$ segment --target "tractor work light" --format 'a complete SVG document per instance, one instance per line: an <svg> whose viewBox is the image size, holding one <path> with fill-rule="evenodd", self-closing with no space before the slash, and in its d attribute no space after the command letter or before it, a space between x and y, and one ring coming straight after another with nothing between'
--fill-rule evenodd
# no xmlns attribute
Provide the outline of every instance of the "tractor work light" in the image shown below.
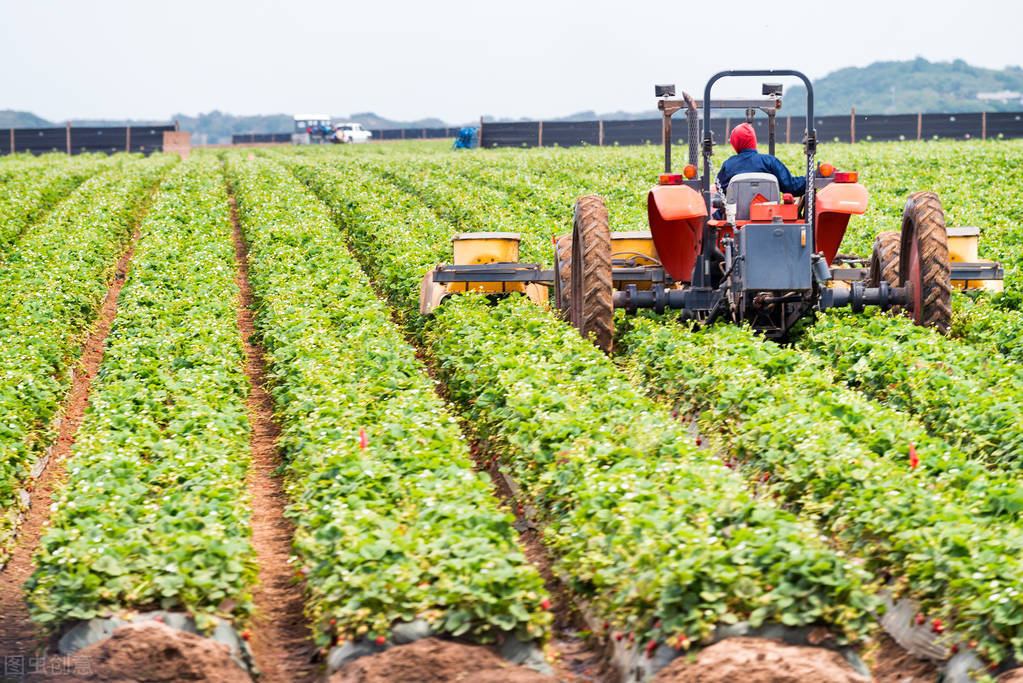
<svg viewBox="0 0 1023 683"><path fill-rule="evenodd" d="M775 83L762 83L762 95L767 96L781 96L783 91L783 85Z"/></svg>
<svg viewBox="0 0 1023 683"><path fill-rule="evenodd" d="M834 177L834 181L837 183L854 183L858 182L858 172L835 172Z"/></svg>
<svg viewBox="0 0 1023 683"><path fill-rule="evenodd" d="M663 84L661 85L655 85L655 97L674 97L676 92L674 84Z"/></svg>
<svg viewBox="0 0 1023 683"><path fill-rule="evenodd" d="M659 185L679 185L683 183L684 176L681 174L661 174L659 177Z"/></svg>
<svg viewBox="0 0 1023 683"><path fill-rule="evenodd" d="M683 169L683 174L686 179L692 179L696 177L697 173L697 169L695 165L691 164L687 164Z"/></svg>
<svg viewBox="0 0 1023 683"><path fill-rule="evenodd" d="M835 170L833 165L829 163L822 163L818 168L818 172L821 177L829 177L833 174Z"/></svg>

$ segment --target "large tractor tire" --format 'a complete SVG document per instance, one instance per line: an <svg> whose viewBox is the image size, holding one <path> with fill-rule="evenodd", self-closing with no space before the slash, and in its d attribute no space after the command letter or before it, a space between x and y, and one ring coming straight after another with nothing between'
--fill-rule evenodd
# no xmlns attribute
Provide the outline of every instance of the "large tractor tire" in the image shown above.
<svg viewBox="0 0 1023 683"><path fill-rule="evenodd" d="M613 293L611 247L608 213L603 198L591 194L580 198L575 205L571 246L569 309L571 324L578 329L583 338L590 339L599 348L609 353L612 347L613 329Z"/></svg>
<svg viewBox="0 0 1023 683"><path fill-rule="evenodd" d="M949 255L944 214L940 200L934 192L921 191L911 194L904 209L900 241L899 280L900 284L912 283L912 291L906 313L918 324L935 328L942 333L947 333L951 320L951 288Z"/></svg>
<svg viewBox="0 0 1023 683"><path fill-rule="evenodd" d="M553 263L554 277L554 304L565 321L570 319L570 295L572 240L572 234L566 234L554 238L554 259Z"/></svg>

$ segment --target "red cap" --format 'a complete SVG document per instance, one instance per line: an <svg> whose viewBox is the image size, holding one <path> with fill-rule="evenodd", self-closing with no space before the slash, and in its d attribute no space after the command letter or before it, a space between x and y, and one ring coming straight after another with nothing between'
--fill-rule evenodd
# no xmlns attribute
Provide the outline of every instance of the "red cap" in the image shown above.
<svg viewBox="0 0 1023 683"><path fill-rule="evenodd" d="M757 149L757 142L755 130L749 123L744 122L735 127L732 132L730 138L730 142L736 153L746 149Z"/></svg>

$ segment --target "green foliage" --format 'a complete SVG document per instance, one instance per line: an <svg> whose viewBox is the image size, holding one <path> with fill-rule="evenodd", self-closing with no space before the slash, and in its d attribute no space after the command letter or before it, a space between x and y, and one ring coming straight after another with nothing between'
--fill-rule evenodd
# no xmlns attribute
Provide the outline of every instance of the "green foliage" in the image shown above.
<svg viewBox="0 0 1023 683"><path fill-rule="evenodd" d="M0 561L6 560L10 533L21 505L17 490L26 483L31 466L54 437L51 423L71 383L70 374L115 270L116 260L128 242L151 187L156 184L172 162L170 157L157 156L98 175L85 183L10 249L0 267L0 416L0 550Z"/></svg>
<svg viewBox="0 0 1023 683"><path fill-rule="evenodd" d="M234 601L238 614L246 615L253 609L249 591L256 574L249 534L249 506L245 492L249 431L244 400L249 386L242 371L244 357L235 322L236 291L228 204L220 166L213 160L193 159L181 165L163 185L140 229L142 233L81 429L68 467L69 481L55 496L49 528L34 559L37 569L27 584L32 618L48 626L138 607L186 608L195 614L201 627L225 600Z"/></svg>
<svg viewBox="0 0 1023 683"><path fill-rule="evenodd" d="M766 500L755 496L713 454L693 447L685 429L668 418L664 410L641 396L599 350L523 297L513 297L490 309L482 299L466 295L448 302L427 326L427 338L453 397L460 402L477 431L495 443L499 457L544 521L544 542L556 553L558 568L596 611L622 630L643 638L706 638L716 624L748 619L755 624L770 621L791 625L824 623L851 640L867 632L873 619L867 611L876 606L864 572L829 549L815 530Z"/></svg>
<svg viewBox="0 0 1023 683"><path fill-rule="evenodd" d="M719 449L730 466L740 467L756 488L770 492L810 516L877 575L887 573L896 578L895 591L920 600L927 613L954 624L958 636L980 640L982 651L999 661L1008 649L1018 658L1019 618L1023 613L1018 563L1023 555L1023 528L1016 522L1023 505L1023 488L1017 475L992 472L940 439L929 436L915 420L831 380L828 371L807 354L763 340L746 329L722 324L696 334L681 326L640 319L624 337L630 374L651 394L684 410L698 411L698 421L705 432L716 435Z"/></svg>
<svg viewBox="0 0 1023 683"><path fill-rule="evenodd" d="M1015 364L1007 364L995 353L985 353L970 345L952 342L933 330L914 325L908 318L883 315L837 315L824 316L806 332L799 344L819 357L820 365L830 365L838 378L874 398L917 416L931 433L940 435L952 445L979 461L1018 472L1023 466L1018 458L1023 444L1023 423L1019 421L1018 404L1023 392L1023 374Z"/></svg>
<svg viewBox="0 0 1023 683"><path fill-rule="evenodd" d="M83 182L98 172L114 165L114 157L83 155L74 157L63 157L57 160L48 159L30 167L25 172L4 179L0 201L0 261L11 244L30 226Z"/></svg>
<svg viewBox="0 0 1023 683"><path fill-rule="evenodd" d="M386 635L395 622L424 618L438 630L486 641L512 630L525 639L543 638L551 618L541 605L545 595L540 577L515 544L511 515L499 511L486 476L475 472L454 417L438 397L424 367L391 320L389 310L377 299L326 210L285 169L274 163L231 156L229 170L249 244L250 278L259 303L256 323L265 346L287 465L288 514L296 524L294 547L310 596L307 612L321 646L333 639Z"/></svg>

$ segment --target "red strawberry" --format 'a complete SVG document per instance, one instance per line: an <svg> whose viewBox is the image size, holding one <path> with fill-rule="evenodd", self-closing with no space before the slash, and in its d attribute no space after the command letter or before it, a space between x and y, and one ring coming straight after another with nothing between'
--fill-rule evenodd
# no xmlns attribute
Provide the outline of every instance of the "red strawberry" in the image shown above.
<svg viewBox="0 0 1023 683"><path fill-rule="evenodd" d="M332 626L336 625L336 619L330 619L328 623Z"/></svg>
<svg viewBox="0 0 1023 683"><path fill-rule="evenodd" d="M695 441L696 445L699 446L702 444L702 439L698 437L697 437Z"/></svg>
<svg viewBox="0 0 1023 683"><path fill-rule="evenodd" d="M932 622L932 630L937 633L943 632L944 628L943 624L942 624L941 620L936 618Z"/></svg>
<svg viewBox="0 0 1023 683"><path fill-rule="evenodd" d="M952 644L950 648L950 653L952 654L956 654L959 650L959 645L957 644Z"/></svg>
<svg viewBox="0 0 1023 683"><path fill-rule="evenodd" d="M645 653L647 658L651 658L654 650L657 647L657 643L654 639L648 642L645 648Z"/></svg>
<svg viewBox="0 0 1023 683"><path fill-rule="evenodd" d="M250 640L251 634L249 630L246 630L241 633L241 637L246 641Z"/></svg>
<svg viewBox="0 0 1023 683"><path fill-rule="evenodd" d="M164 621L162 616L156 616L154 619L154 621L162 623Z"/></svg>
<svg viewBox="0 0 1023 683"><path fill-rule="evenodd" d="M603 630L607 631L608 630L610 625L609 622L605 621L603 624Z"/></svg>
<svg viewBox="0 0 1023 683"><path fill-rule="evenodd" d="M921 625L924 623L925 619L924 615L921 613L917 613L915 619L917 625Z"/></svg>
<svg viewBox="0 0 1023 683"><path fill-rule="evenodd" d="M384 645L386 641L385 637L381 635L377 637L375 641L378 646L380 646Z"/></svg>
<svg viewBox="0 0 1023 683"><path fill-rule="evenodd" d="M615 633L614 635L614 639L617 641L621 641L623 637L623 634L621 633Z"/></svg>
<svg viewBox="0 0 1023 683"><path fill-rule="evenodd" d="M544 598L541 603L541 607L545 610L549 610L551 606L551 603L549 599L545 598Z"/></svg>
<svg viewBox="0 0 1023 683"><path fill-rule="evenodd" d="M368 444L368 437L364 429L360 428L359 441L360 449L364 451Z"/></svg>
<svg viewBox="0 0 1023 683"><path fill-rule="evenodd" d="M909 454L910 464L911 468L915 469L920 461L915 448L915 444L912 442L910 442L909 447Z"/></svg>

